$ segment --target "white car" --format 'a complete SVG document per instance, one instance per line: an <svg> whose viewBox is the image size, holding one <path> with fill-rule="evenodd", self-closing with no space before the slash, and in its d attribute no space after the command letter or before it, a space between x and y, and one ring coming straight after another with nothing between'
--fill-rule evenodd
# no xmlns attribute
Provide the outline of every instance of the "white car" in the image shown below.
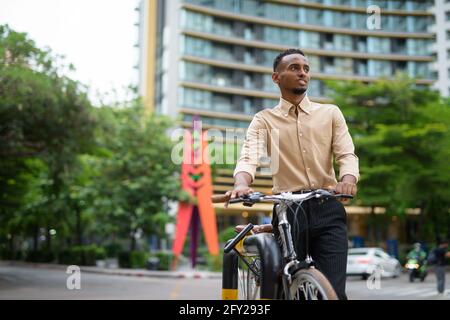
<svg viewBox="0 0 450 320"><path fill-rule="evenodd" d="M372 247L368 248L352 248L348 250L347 269L347 276L360 276L364 279L366 279L372 274L379 271L382 277L398 277L402 270L400 262L395 258L386 253L383 249Z"/></svg>

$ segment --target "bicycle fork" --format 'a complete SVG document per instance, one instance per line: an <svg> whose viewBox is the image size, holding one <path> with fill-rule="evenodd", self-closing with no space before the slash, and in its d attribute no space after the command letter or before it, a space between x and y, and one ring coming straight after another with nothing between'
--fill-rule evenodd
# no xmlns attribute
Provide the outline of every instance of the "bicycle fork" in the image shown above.
<svg viewBox="0 0 450 320"><path fill-rule="evenodd" d="M283 260L288 261L284 267L283 271L282 282L285 294L286 294L286 299L291 300L290 286L292 283L292 275L290 270L296 270L304 264L303 268L304 267L309 266L313 261L307 249L307 254L306 258L304 262L299 262L296 255L291 232L291 226L287 219L287 204L281 203L276 206L276 211L278 218L279 222L278 227L282 243L283 253Z"/></svg>

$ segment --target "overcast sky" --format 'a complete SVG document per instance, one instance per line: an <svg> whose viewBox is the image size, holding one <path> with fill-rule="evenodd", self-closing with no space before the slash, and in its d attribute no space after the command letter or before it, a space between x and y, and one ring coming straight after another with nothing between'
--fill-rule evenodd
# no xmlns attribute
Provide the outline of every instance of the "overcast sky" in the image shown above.
<svg viewBox="0 0 450 320"><path fill-rule="evenodd" d="M0 0L0 24L8 24L13 29L20 32L26 32L36 43L38 47L50 47L54 53L66 55L65 61L74 65L76 70L71 76L90 87L89 94L95 104L98 103L96 91L104 95L116 89L118 99L126 98L124 88L130 84L137 81L137 70L132 67L137 64L138 55L137 48L132 47L137 43L138 31L134 24L138 21L138 12L133 10L138 5L138 0ZM115 98L109 94L104 100L110 101Z"/></svg>

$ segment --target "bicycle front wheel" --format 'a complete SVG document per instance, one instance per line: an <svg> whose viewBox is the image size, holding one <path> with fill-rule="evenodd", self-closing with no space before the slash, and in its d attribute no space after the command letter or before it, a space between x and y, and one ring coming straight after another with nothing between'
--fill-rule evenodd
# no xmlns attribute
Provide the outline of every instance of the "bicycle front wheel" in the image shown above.
<svg viewBox="0 0 450 320"><path fill-rule="evenodd" d="M241 260L238 269L238 300L256 300L260 298L260 289L261 291L260 282L260 261L259 257L245 257L246 260L250 267L250 268Z"/></svg>
<svg viewBox="0 0 450 320"><path fill-rule="evenodd" d="M290 295L293 300L339 300L333 288L328 280L321 272L314 268L310 268L308 269L302 269L298 271L293 275L292 279L292 283L290 287Z"/></svg>

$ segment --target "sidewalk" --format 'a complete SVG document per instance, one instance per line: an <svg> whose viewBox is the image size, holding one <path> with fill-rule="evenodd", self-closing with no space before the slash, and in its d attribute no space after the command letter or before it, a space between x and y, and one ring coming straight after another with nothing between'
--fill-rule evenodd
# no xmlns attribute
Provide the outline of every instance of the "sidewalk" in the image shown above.
<svg viewBox="0 0 450 320"><path fill-rule="evenodd" d="M144 277L167 278L181 278L222 279L222 273L218 272L201 271L193 269L189 269L173 271L163 271L140 269L110 268L104 268L93 266L80 266L80 270L83 272L125 276ZM0 266L12 266L33 268L67 270L68 265L41 263L32 263L20 261L0 261Z"/></svg>

